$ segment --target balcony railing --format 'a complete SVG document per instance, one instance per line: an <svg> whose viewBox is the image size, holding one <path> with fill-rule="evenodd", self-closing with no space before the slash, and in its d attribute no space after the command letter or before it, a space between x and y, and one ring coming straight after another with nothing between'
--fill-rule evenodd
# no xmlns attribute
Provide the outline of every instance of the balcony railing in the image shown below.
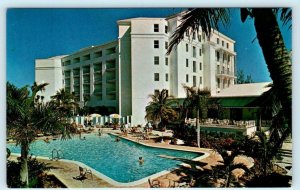
<svg viewBox="0 0 300 190"><path fill-rule="evenodd" d="M221 71L223 70L219 71L221 70L216 70L216 74L218 75L229 76L234 77L234 72L228 71Z"/></svg>
<svg viewBox="0 0 300 190"><path fill-rule="evenodd" d="M116 93L116 89L114 88L107 88L106 91L107 94L115 94Z"/></svg>
<svg viewBox="0 0 300 190"><path fill-rule="evenodd" d="M111 72L116 70L116 68L114 67L110 67L112 68L107 68L106 71Z"/></svg>
<svg viewBox="0 0 300 190"><path fill-rule="evenodd" d="M94 94L98 95L102 94L102 89L96 89L94 92Z"/></svg>
<svg viewBox="0 0 300 190"><path fill-rule="evenodd" d="M100 80L96 80L95 79L94 84L102 84L102 79Z"/></svg>
<svg viewBox="0 0 300 190"><path fill-rule="evenodd" d="M113 78L111 79L107 79L106 82L109 83L115 83L116 81L117 80Z"/></svg>

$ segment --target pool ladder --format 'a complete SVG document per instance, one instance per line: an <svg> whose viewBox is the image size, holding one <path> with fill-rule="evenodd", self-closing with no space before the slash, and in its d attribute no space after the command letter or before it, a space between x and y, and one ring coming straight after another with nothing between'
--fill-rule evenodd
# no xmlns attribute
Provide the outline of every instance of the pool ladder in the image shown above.
<svg viewBox="0 0 300 190"><path fill-rule="evenodd" d="M56 161L62 158L63 158L63 154L62 150L54 149L52 151L52 156L51 160L56 160Z"/></svg>

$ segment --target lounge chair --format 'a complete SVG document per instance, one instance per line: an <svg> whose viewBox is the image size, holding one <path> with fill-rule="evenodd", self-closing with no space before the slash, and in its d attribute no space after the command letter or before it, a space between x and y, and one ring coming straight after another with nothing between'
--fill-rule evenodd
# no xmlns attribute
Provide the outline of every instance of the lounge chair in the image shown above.
<svg viewBox="0 0 300 190"><path fill-rule="evenodd" d="M151 188L160 188L161 185L159 180L153 180L151 181L150 177L148 180L150 187Z"/></svg>
<svg viewBox="0 0 300 190"><path fill-rule="evenodd" d="M84 168L80 166L79 167L79 176L73 177L73 179L80 180L82 182L86 179L88 179L88 175L92 176L91 177L92 180L93 178L92 171L90 169Z"/></svg>

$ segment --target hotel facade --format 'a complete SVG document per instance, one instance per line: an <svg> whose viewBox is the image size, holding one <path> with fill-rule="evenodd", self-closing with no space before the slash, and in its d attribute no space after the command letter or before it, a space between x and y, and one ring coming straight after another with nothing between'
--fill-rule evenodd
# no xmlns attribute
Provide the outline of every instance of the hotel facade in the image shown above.
<svg viewBox="0 0 300 190"><path fill-rule="evenodd" d="M39 83L46 82L50 84L41 95L45 96L45 100L49 100L59 89L64 88L66 91L75 93L76 98L81 106L88 100L86 105L91 107L104 106L108 108L111 113L118 113L123 116L131 116L131 124L145 124L145 108L150 101L149 94L154 94L164 89L168 89L168 94L178 98L184 98L186 94L183 88L183 84L201 88L209 88L213 96L217 94L224 89L229 87L235 83L236 57L236 53L234 49L235 41L217 31L213 31L211 36L208 39L201 30L197 33L186 34L184 38L178 46L168 55L166 53L172 34L180 24L180 14L166 18L137 18L122 20L118 21L119 36L117 40L101 45L84 48L73 54L54 57L46 59L37 59L35 69L35 81Z"/></svg>

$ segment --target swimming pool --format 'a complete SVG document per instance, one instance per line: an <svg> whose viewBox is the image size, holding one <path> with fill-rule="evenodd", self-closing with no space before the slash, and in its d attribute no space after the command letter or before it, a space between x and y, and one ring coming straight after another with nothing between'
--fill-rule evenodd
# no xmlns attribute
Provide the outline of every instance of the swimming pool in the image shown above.
<svg viewBox="0 0 300 190"><path fill-rule="evenodd" d="M119 142L115 142L115 137L112 135L105 134L99 137L94 134L83 135L87 140L81 140L77 137L65 141L57 140L55 141L51 140L49 144L41 140L35 141L30 147L30 153L40 156L51 157L53 149L59 149L63 151L64 159L72 160L81 162L90 167L110 178L118 182L125 183L136 181L162 171L175 169L181 162L176 160L172 160L160 157L158 155L164 155L188 159L192 159L201 156L201 154L192 152L180 151L165 149L149 147L124 139ZM12 144L7 144L7 147L14 153L20 153L20 148ZM139 157L144 157L144 162L141 166L138 161Z"/></svg>

